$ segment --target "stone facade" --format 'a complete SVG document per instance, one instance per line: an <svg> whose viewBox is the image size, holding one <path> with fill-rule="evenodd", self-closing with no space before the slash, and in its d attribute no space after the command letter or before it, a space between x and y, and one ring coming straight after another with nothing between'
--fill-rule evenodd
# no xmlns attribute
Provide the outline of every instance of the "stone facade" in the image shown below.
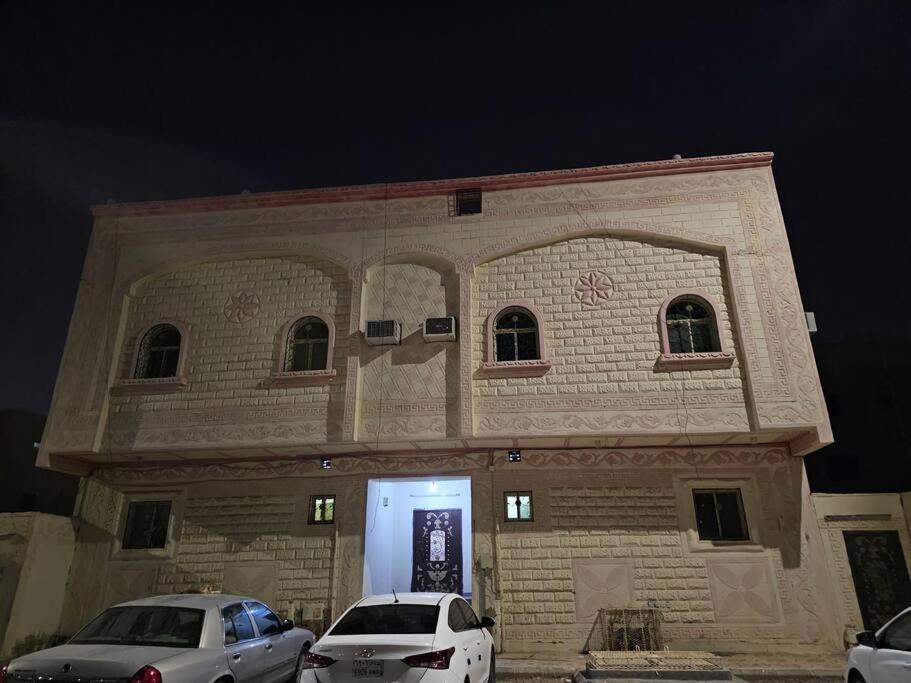
<svg viewBox="0 0 911 683"><path fill-rule="evenodd" d="M472 601L501 621L497 636L503 649L583 647L598 607L649 607L659 610L672 645L734 649L790 646L826 649L837 641L819 535L799 457L832 440L767 153L507 176L99 207L39 464L85 476L76 515L84 521L70 579L74 596L63 617L73 627L95 609L125 597L205 586L252 593L318 627L362 595L368 484L386 478L470 477ZM667 354L663 317L669 301L683 292L698 297L713 309L720 349L683 359ZM735 544L706 542L696 532L692 489L739 488L750 538ZM316 314L331 328L332 366L311 374L282 372L288 324ZM496 363L489 332L498 311L520 305L537 318L540 359ZM174 324L183 334L178 372L166 381L133 378L141 338L156 323ZM167 542L157 550L123 550L121 542L131 500L170 500ZM402 327L400 345L371 347L364 340L366 320L395 319ZM504 519L504 493L517 489L534 495L534 519L519 525ZM426 342L421 334L425 318L455 316L458 340ZM335 524L307 524L311 495L335 495ZM483 189L482 213L455 216L454 193L469 186ZM506 449L522 449L522 462L508 462Z"/></svg>

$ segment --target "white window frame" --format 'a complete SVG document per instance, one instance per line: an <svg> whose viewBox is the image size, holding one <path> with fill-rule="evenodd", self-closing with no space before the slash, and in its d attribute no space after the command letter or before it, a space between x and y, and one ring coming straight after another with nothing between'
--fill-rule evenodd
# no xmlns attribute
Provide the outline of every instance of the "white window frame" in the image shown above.
<svg viewBox="0 0 911 683"><path fill-rule="evenodd" d="M175 557L180 525L182 521L185 496L185 492L173 489L165 491L132 491L124 492L116 536L113 543L111 559L122 560L144 560L170 558ZM153 501L170 501L171 505L165 547L152 549L123 549L123 539L129 514L130 504L136 502L151 502Z"/></svg>
<svg viewBox="0 0 911 683"><path fill-rule="evenodd" d="M756 480L751 476L716 477L715 478L679 477L674 480L675 491L682 544L685 550L690 553L721 552L758 552L766 550L763 544L765 533L762 521L762 509L760 505ZM748 538L744 540L708 540L699 538L693 491L709 489L739 489Z"/></svg>

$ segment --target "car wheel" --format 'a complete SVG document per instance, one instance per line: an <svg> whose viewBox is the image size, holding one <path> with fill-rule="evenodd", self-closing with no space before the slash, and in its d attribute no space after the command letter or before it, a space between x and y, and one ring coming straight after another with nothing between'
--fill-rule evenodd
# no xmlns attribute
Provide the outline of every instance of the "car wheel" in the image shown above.
<svg viewBox="0 0 911 683"><path fill-rule="evenodd" d="M848 683L866 683L864 678L858 671L854 670L849 674Z"/></svg>
<svg viewBox="0 0 911 683"><path fill-rule="evenodd" d="M488 678L488 683L495 683L496 679L496 664L495 653L493 649L491 651Z"/></svg>

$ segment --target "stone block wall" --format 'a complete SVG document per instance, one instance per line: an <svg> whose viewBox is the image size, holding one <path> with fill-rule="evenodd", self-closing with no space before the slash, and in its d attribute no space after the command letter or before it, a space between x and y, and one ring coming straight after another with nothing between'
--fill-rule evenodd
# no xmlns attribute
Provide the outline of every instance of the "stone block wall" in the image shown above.
<svg viewBox="0 0 911 683"><path fill-rule="evenodd" d="M217 424L220 420L202 419L202 414L230 419L231 411L285 408L284 415L299 418L292 430L299 441L325 440L338 432L347 366L350 280L342 270L322 260L302 256L297 258L265 258L203 263L156 276L137 285L129 301L124 342L121 347L117 378L132 378L137 344L152 325L163 320L178 320L187 326L189 338L182 342L187 356L186 372L189 388L180 392L113 395L111 425L115 443L126 439L138 429L152 430L189 424ZM338 375L332 382L311 386L288 388L271 386L269 381L284 340L279 339L281 328L291 320L313 311L329 315L334 321L337 332L333 365Z"/></svg>

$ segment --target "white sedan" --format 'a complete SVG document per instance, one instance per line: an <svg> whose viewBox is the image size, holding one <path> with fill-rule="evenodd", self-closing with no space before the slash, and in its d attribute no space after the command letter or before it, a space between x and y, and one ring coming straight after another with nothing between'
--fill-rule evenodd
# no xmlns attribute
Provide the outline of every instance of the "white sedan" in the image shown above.
<svg viewBox="0 0 911 683"><path fill-rule="evenodd" d="M490 617L478 618L469 604L458 595L434 593L404 593L364 598L348 609L306 655L302 667L300 683L331 683L396 681L407 683L493 683L495 679L494 641L487 629L495 625Z"/></svg>
<svg viewBox="0 0 911 683"><path fill-rule="evenodd" d="M911 608L908 608L889 621L878 632L864 631L857 634L858 645L849 651L845 675L847 683L908 683L911 679Z"/></svg>

